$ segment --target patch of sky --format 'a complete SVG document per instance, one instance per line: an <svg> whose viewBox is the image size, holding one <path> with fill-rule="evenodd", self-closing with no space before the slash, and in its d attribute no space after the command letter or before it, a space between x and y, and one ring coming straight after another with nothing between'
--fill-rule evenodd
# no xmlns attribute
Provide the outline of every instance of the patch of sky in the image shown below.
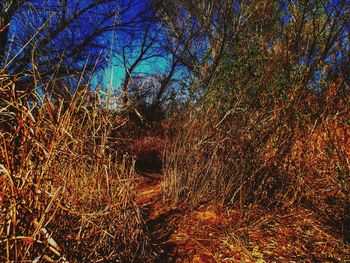
<svg viewBox="0 0 350 263"><path fill-rule="evenodd" d="M125 69L123 65L121 56L116 55L112 59L110 65L103 70L101 82L102 87L107 90L111 91L113 93L118 93L125 78L126 74ZM146 77L146 76L159 73L163 74L168 65L167 59L163 57L155 57L140 63L135 70L133 74L138 76L142 75ZM101 75L98 74L96 77L101 79ZM93 83L97 83L97 79L95 79Z"/></svg>
<svg viewBox="0 0 350 263"><path fill-rule="evenodd" d="M292 19L292 14L289 9L289 5L290 1L279 1L278 6L278 10L277 10L280 15L280 19L281 27L285 28Z"/></svg>
<svg viewBox="0 0 350 263"><path fill-rule="evenodd" d="M241 4L239 0L234 0L233 5L233 9L235 13L240 13L242 9Z"/></svg>
<svg viewBox="0 0 350 263"><path fill-rule="evenodd" d="M308 85L307 87L308 89L313 91L317 93L321 93L322 91L322 87L323 87L326 76L325 77L325 72L323 69L320 69L316 70L311 81Z"/></svg>

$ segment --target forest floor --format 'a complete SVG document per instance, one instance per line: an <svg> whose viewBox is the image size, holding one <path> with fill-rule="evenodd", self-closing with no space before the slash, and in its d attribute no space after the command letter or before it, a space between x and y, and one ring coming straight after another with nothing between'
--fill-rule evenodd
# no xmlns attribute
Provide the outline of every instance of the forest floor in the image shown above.
<svg viewBox="0 0 350 263"><path fill-rule="evenodd" d="M350 246L343 242L339 229L326 219L322 211L316 211L311 204L293 205L271 210L257 206L248 207L243 213L238 211L217 206L207 205L201 207L195 211L191 211L172 206L163 201L162 188L162 173L142 173L138 179L136 201L142 212L146 222L146 226L149 236L149 241L153 255L148 262L350 262Z"/></svg>

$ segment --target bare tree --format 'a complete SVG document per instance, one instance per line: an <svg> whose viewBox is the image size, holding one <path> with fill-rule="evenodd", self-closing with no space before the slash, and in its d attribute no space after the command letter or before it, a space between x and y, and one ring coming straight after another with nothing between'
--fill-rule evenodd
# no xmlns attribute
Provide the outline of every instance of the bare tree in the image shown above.
<svg viewBox="0 0 350 263"><path fill-rule="evenodd" d="M162 56L162 52L157 44L158 36L161 30L161 29L155 27L154 14L152 14L145 22L144 28L137 32L129 34L129 36L125 42L120 47L122 55L122 61L125 72L125 76L122 89L123 95L123 103L127 104L129 96L128 93L129 85L132 80L132 75L139 65L151 59Z"/></svg>
<svg viewBox="0 0 350 263"><path fill-rule="evenodd" d="M180 62L196 75L200 84L210 84L215 76L228 44L233 42L242 26L249 21L250 12L249 5L242 1L240 9L235 5L235 1L229 1L225 0L215 1L207 0L209 1L172 1L163 4L160 16L162 16L164 25L168 28L167 37L167 48Z"/></svg>
<svg viewBox="0 0 350 263"><path fill-rule="evenodd" d="M33 83L30 79L35 75L37 79L45 80L45 83L51 83L54 78L61 81L78 73L95 70L99 67L106 65L107 60L113 52L112 41L113 32L117 33L135 30L141 22L140 17L149 10L142 0L107 0L89 1L75 0L71 1L59 0L55 1L47 0L43 1L29 0L15 1L0 1L0 63L3 69L10 74L20 73L25 77L21 79L27 83Z"/></svg>
<svg viewBox="0 0 350 263"><path fill-rule="evenodd" d="M287 62L295 63L299 59L303 59L304 64L308 66L308 71L304 78L304 83L310 81L316 71L320 69L320 64L324 63L326 60L335 62L332 58L336 58L336 53L341 49L346 49L347 44L343 41L347 38L347 32L349 31L350 5L349 1L343 0L334 2L325 0L321 1L301 1L297 3L289 2L286 11L291 19L286 23L281 32L284 36L283 41L283 45L285 46L284 57Z"/></svg>

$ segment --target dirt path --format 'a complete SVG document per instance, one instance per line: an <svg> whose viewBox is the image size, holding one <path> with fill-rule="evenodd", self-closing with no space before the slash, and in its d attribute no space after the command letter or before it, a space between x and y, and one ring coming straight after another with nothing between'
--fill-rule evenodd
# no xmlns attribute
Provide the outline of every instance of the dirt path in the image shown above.
<svg viewBox="0 0 350 263"><path fill-rule="evenodd" d="M220 238L225 230L229 225L230 221L224 213L224 211L214 207L208 206L202 208L197 211L185 211L175 207L170 207L167 203L163 201L161 185L162 175L158 173L145 173L140 175L137 187L137 193L136 202L139 206L146 222L146 227L150 240L149 240L153 255L148 262L222 262L217 260L219 258L226 258L225 255L218 255L219 251L223 250L220 243ZM231 214L230 220L238 218Z"/></svg>
<svg viewBox="0 0 350 263"><path fill-rule="evenodd" d="M154 258L152 258L151 262L176 262L176 258L178 258L176 251L177 244L171 241L171 237L176 229L176 224L181 220L182 212L177 209L173 209L163 203L161 189L161 184L162 174L156 173L145 173L140 176L138 184L136 202L139 206L146 222L146 226L150 239L150 243Z"/></svg>

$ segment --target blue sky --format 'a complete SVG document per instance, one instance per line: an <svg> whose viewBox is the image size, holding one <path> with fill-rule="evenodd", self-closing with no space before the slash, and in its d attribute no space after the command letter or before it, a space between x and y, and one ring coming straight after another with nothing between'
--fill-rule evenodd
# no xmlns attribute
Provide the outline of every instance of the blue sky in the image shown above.
<svg viewBox="0 0 350 263"><path fill-rule="evenodd" d="M109 64L103 71L103 76L102 83L105 88L109 88L110 90L115 91L119 89L123 83L125 76L125 70L121 60L121 56L115 53L114 56ZM164 73L165 70L168 64L166 58L159 57L157 58L153 58L141 63L134 71L134 75L139 75L141 74L146 75L158 73Z"/></svg>
<svg viewBox="0 0 350 263"><path fill-rule="evenodd" d="M133 57L138 55L140 43L140 32L136 24L140 23L144 17L150 15L150 11L145 11L150 0L132 0L132 8L128 9L124 13L123 11L128 4L130 0L116 0L116 2L111 1L108 6L100 6L101 10L95 10L102 13L109 9L110 5L117 2L121 13L116 19L121 23L129 22L127 28L131 33L123 33L118 26L115 32L108 31L104 36L96 41L106 41L111 47L115 49L113 53L108 54L106 58L107 62L94 80L94 82L100 81L103 87L115 91L119 89L123 82L125 77L125 71L120 47L128 46L128 59L133 60ZM133 72L133 75L150 75L160 73L165 73L169 66L169 57L165 51L157 56L140 63ZM77 30L67 30L63 32L75 40L84 39L84 35L89 34L91 29L96 25L96 20L92 21L91 14L87 13L79 19L76 23ZM17 37L14 42L24 41L32 35L35 31L35 27L29 27L28 32L21 27L22 19L21 15L15 23L11 23L11 30L10 34ZM45 20L45 16L41 16L35 9L29 9L26 13L28 20L33 20L32 23L39 25ZM339 7L340 0L328 0L326 7L329 16L333 15ZM281 1L281 8L284 12L282 19L283 23L288 23L292 17L288 10L287 5L290 1ZM200 59L208 48L208 44L204 38L196 41L201 42L201 49L196 45L196 51L201 50L198 56ZM329 64L336 65L341 59L344 54L337 54L333 57L325 59ZM67 45L67 50L72 47L66 40L63 44L57 36L57 42L52 42L61 48ZM346 38L343 43L346 48L342 52L348 52L349 48L349 44ZM95 0L81 0L81 5L83 6ZM96 55L99 51L93 51L89 50L82 55L92 54ZM43 2L36 0L32 0L31 3L36 3L40 6ZM157 26L155 23L152 27L151 32L157 31ZM68 1L73 10L75 1ZM347 34L349 30L349 24L343 33ZM176 76L179 78L185 75L181 72ZM51 52L46 58L51 59L53 55ZM59 3L55 0L45 0L54 3ZM85 61L85 57L81 57L81 64ZM316 72L315 78L316 82L319 78ZM343 7L341 14L345 11ZM132 39L131 35L137 37ZM238 9L238 4L234 6ZM54 19L50 22L54 24ZM106 23L111 23L108 19ZM207 62L210 63L210 57ZM19 27L15 27L18 23ZM45 36L43 33L43 40Z"/></svg>

